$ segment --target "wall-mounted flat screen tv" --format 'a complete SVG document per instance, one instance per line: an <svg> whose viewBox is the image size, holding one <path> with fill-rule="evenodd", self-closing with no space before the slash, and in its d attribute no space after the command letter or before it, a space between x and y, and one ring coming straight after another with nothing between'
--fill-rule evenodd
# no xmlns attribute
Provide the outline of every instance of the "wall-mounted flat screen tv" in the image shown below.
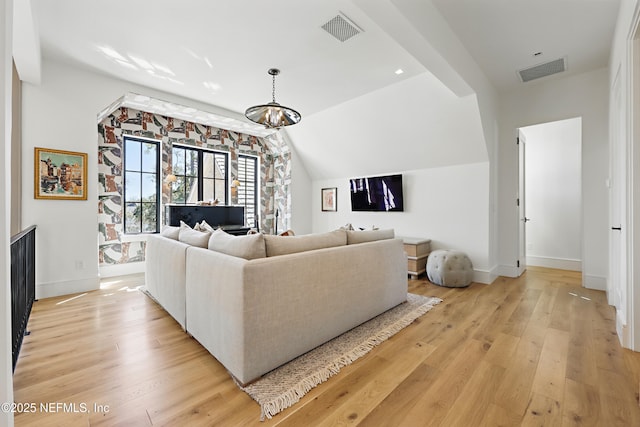
<svg viewBox="0 0 640 427"><path fill-rule="evenodd" d="M402 174L372 177L356 178L350 179L350 190L352 211L403 211L403 195Z"/></svg>

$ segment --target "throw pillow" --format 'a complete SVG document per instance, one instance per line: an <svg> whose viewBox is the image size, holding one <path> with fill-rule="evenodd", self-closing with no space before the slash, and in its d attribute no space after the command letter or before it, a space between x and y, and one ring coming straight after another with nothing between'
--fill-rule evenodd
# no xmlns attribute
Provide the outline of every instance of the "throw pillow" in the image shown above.
<svg viewBox="0 0 640 427"><path fill-rule="evenodd" d="M354 231L347 231L347 244L353 244L369 242L378 240L391 239L395 238L394 229L383 229L381 230L376 230Z"/></svg>
<svg viewBox="0 0 640 427"><path fill-rule="evenodd" d="M174 240L178 240L179 236L180 227L174 226L164 226L160 234L165 237L170 238Z"/></svg>
<svg viewBox="0 0 640 427"><path fill-rule="evenodd" d="M209 240L211 233L207 232L203 232L192 229L185 224L186 227L180 227L178 240L193 246L204 248L207 248Z"/></svg>
<svg viewBox="0 0 640 427"><path fill-rule="evenodd" d="M336 230L330 232L297 236L288 236L290 237L267 235L264 236L267 256L275 256L324 248L346 245L347 241L345 230Z"/></svg>
<svg viewBox="0 0 640 427"><path fill-rule="evenodd" d="M216 229L211 235L208 241L208 249L229 255L242 258L249 260L251 259L262 258L266 256L264 239L263 235L259 233L241 236L234 236L227 233L221 229Z"/></svg>
<svg viewBox="0 0 640 427"><path fill-rule="evenodd" d="M213 227L208 224L205 220L204 221L203 219L201 223L196 223L196 226L195 224L194 229L200 231L204 231L212 233L215 231Z"/></svg>

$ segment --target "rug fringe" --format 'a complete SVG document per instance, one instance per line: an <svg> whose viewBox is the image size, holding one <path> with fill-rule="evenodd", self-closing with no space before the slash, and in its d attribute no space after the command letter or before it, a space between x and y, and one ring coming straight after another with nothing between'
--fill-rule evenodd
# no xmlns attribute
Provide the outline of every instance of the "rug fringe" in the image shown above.
<svg viewBox="0 0 640 427"><path fill-rule="evenodd" d="M339 373L342 368L352 363L359 358L365 355L375 347L385 341L418 318L427 312L436 305L443 301L442 299L431 297L430 301L425 303L395 322L391 325L372 336L356 347L340 356L329 364L315 373L303 379L291 389L279 396L271 400L261 404L261 415L260 420L264 422L265 418L270 419L283 410L292 406L300 400L305 394L318 385L326 381L331 377Z"/></svg>

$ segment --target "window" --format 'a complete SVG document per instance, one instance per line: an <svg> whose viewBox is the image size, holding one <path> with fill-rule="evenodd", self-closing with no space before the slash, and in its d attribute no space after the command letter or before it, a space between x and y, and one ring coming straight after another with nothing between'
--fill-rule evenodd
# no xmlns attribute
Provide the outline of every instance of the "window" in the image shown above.
<svg viewBox="0 0 640 427"><path fill-rule="evenodd" d="M257 226L258 198L258 158L245 155L238 155L238 180L241 185L237 188L238 194L238 199L237 203L245 207L245 224L252 227Z"/></svg>
<svg viewBox="0 0 640 427"><path fill-rule="evenodd" d="M125 234L150 233L158 232L159 194L159 141L150 140L125 136L124 141L124 172L125 176L124 195L125 205L124 228Z"/></svg>
<svg viewBox="0 0 640 427"><path fill-rule="evenodd" d="M182 204L193 203L200 201L212 201L217 199L223 204L227 204L227 172L228 154L188 147L173 145L172 150L172 172L176 179L172 186L172 203Z"/></svg>

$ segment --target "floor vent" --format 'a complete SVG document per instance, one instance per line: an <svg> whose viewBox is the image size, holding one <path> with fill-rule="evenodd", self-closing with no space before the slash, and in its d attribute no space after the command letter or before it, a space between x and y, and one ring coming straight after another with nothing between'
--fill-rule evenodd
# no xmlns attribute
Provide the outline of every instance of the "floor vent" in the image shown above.
<svg viewBox="0 0 640 427"><path fill-rule="evenodd" d="M359 27L344 14L340 13L322 26L323 29L340 41L343 42L364 31Z"/></svg>
<svg viewBox="0 0 640 427"><path fill-rule="evenodd" d="M561 58L546 63L540 64L536 66L524 69L518 71L518 74L522 82L526 82L551 75L562 72L566 71L566 58Z"/></svg>

